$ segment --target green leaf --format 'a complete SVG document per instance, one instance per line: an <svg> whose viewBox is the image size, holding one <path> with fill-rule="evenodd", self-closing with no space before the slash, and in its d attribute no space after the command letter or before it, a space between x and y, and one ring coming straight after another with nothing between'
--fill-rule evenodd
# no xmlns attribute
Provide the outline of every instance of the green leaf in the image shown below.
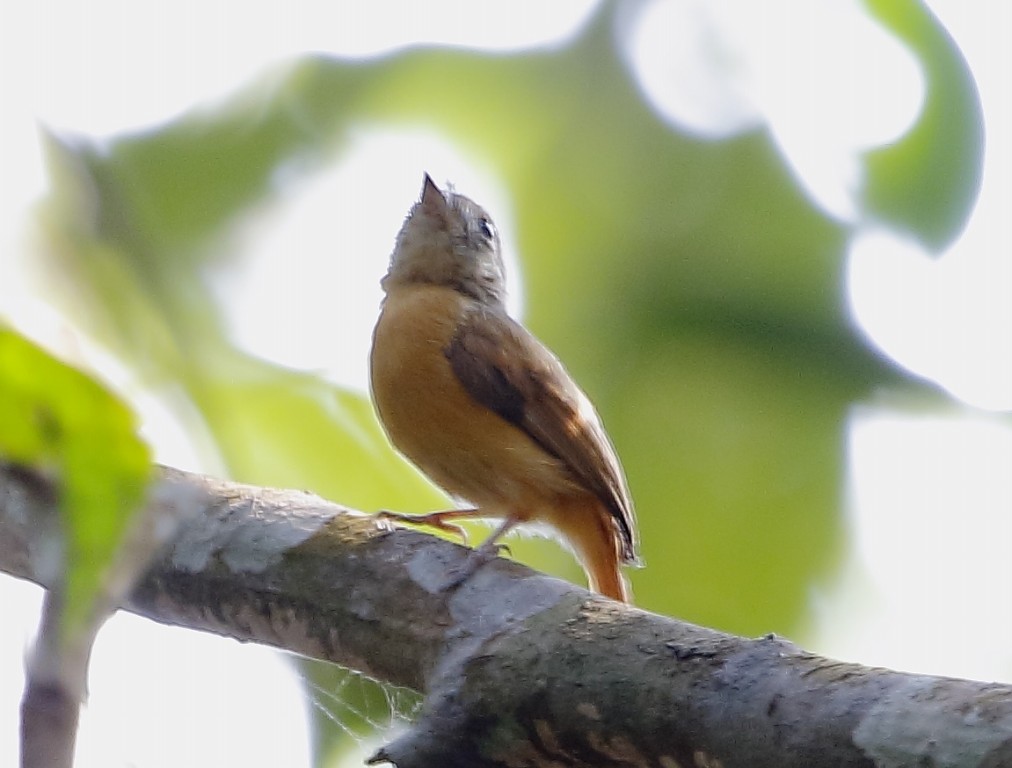
<svg viewBox="0 0 1012 768"><path fill-rule="evenodd" d="M134 416L119 400L91 378L57 360L10 329L0 327L0 458L55 476L60 490L61 528L63 550L62 587L64 591L62 637L69 638L91 625L94 609L103 589L103 578L142 499L152 471L147 446L136 436Z"/></svg>
<svg viewBox="0 0 1012 768"><path fill-rule="evenodd" d="M916 0L865 0L872 14L903 41L920 61L926 89L925 101L920 117L908 134L894 144L868 152L865 157L867 176L863 192L868 211L872 216L911 233L931 249L940 250L955 239L965 225L975 203L981 184L984 149L984 122L981 104L972 72L954 40L923 3Z"/></svg>

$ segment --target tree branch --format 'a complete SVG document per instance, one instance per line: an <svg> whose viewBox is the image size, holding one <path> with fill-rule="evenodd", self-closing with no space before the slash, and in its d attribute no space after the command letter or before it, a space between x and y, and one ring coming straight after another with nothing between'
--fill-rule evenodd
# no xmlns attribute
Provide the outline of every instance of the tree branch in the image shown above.
<svg viewBox="0 0 1012 768"><path fill-rule="evenodd" d="M761 766L796 767L897 765L1012 766L1012 687L873 669L818 657L772 636L756 640L735 637L617 604L504 559L490 561L459 587L443 588L470 553L465 548L410 530L388 531L373 519L302 492L269 490L166 469L150 503L187 508L183 527L136 586L124 607L154 620L263 643L351 667L373 677L424 692L427 703L415 727L373 757L403 766L564 765ZM45 585L35 519L51 513L56 495L50 483L16 468L0 464L0 570Z"/></svg>

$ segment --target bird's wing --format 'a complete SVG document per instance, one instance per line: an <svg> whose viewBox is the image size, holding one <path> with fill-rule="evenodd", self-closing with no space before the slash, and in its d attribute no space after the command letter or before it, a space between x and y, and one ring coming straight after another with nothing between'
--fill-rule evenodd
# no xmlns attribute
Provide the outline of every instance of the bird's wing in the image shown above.
<svg viewBox="0 0 1012 768"><path fill-rule="evenodd" d="M469 314L444 352L457 378L475 400L524 431L546 451L560 460L583 486L602 501L614 518L621 538L623 561L636 562L636 529L634 512L619 461L592 405L556 357L527 331L502 311L480 307Z"/></svg>

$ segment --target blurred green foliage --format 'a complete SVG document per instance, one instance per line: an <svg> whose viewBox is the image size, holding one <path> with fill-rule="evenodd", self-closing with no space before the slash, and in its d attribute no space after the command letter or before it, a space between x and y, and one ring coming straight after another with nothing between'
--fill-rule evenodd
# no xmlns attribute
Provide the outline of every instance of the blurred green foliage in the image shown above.
<svg viewBox="0 0 1012 768"><path fill-rule="evenodd" d="M848 319L841 275L850 228L829 218L809 201L762 129L724 142L682 136L647 108L616 49L613 6L605 5L591 25L565 47L506 56L445 49L411 50L364 63L308 56L267 92L254 86L225 104L101 147L50 137L51 197L44 211L66 307L153 386L179 386L195 407L233 477L255 483L306 487L358 508L432 509L446 503L388 448L363 396L247 355L229 340L207 278L210 266L241 257L224 240L231 222L283 191L274 179L340 161L351 132L364 126L426 126L448 137L502 176L512 197L527 282L528 325L556 351L595 401L623 458L639 513L645 569L632 575L639 605L738 633L792 632L803 626L812 585L832 576L842 545L845 422L849 408L879 387L924 387L872 352ZM965 222L980 180L980 112L972 79L954 43L920 3L868 2L869 10L912 48L927 78L929 101L907 138L866 156L863 201L869 215L936 245L952 239ZM581 574L553 543L525 540L512 547L518 558L578 581Z"/></svg>
<svg viewBox="0 0 1012 768"><path fill-rule="evenodd" d="M867 175L863 196L868 213L879 216L936 252L949 244L962 229L976 200L980 185L984 138L984 120L976 86L965 59L948 33L918 0L866 0L868 10L915 53L923 70L926 84L925 104L917 124L895 145L867 152L865 165Z"/></svg>

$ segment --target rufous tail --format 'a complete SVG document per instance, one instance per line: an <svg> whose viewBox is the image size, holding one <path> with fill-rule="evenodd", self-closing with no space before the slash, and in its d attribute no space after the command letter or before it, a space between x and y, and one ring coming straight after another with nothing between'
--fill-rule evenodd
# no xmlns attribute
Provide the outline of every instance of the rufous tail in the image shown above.
<svg viewBox="0 0 1012 768"><path fill-rule="evenodd" d="M610 514L596 498L590 499L585 497L574 499L563 505L560 516L553 521L574 549L587 575L590 589L612 599L626 603L631 603L631 594L627 583L621 571L621 545L619 533Z"/></svg>

